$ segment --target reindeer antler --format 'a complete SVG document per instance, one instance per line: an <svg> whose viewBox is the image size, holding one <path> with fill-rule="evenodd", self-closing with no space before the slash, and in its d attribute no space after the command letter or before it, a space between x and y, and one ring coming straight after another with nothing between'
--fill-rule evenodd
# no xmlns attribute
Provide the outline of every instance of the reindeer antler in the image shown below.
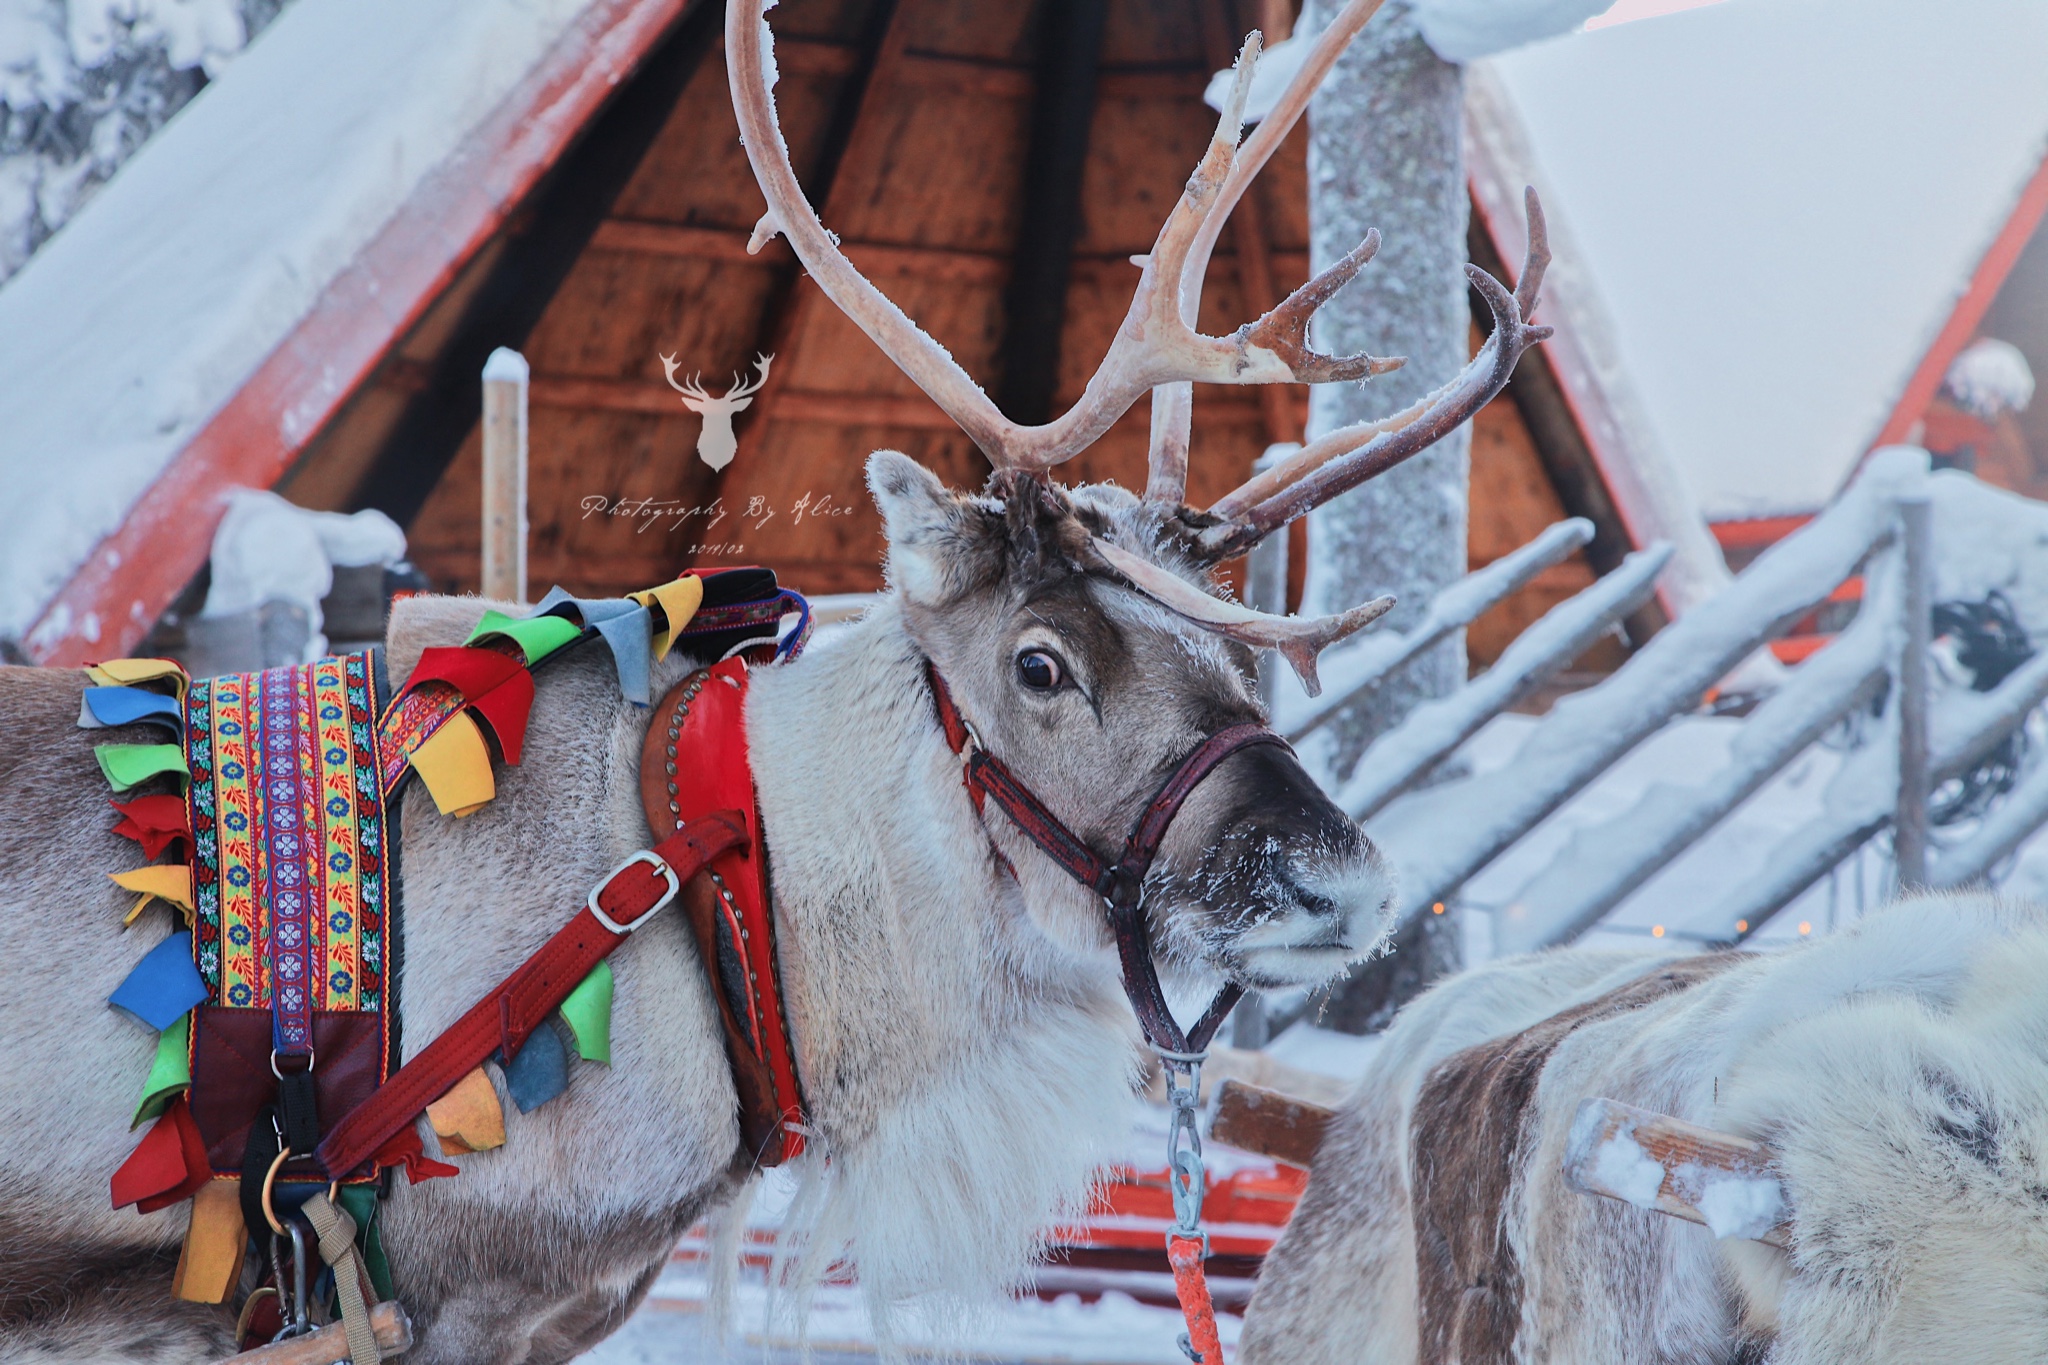
<svg viewBox="0 0 2048 1365"><path fill-rule="evenodd" d="M751 253L782 233L817 285L978 445L998 472L1041 473L1090 447L1147 391L1155 396L1146 503L1177 508L1184 498L1193 383L1328 383L1366 378L1398 367L1403 360L1318 354L1307 341L1314 312L1368 263L1380 245L1377 232L1258 319L1219 339L1195 328L1202 279L1225 217L1306 107L1311 94L1383 0L1352 0L1319 38L1271 116L1240 150L1243 107L1262 42L1256 31L1245 41L1215 134L1141 265L1140 279L1123 322L1076 404L1047 425L1023 426L1007 419L959 364L849 262L802 192L780 131L773 96L772 36L764 16L773 0L728 0L726 31L728 75L743 143L768 205L748 242ZM1546 256L1540 209L1530 191L1530 251L1517 297L1475 267L1468 270L1494 315L1494 333L1462 374L1416 405L1384 421L1331 433L1215 504L1192 547L1211 562L1242 551L1272 530L1439 440L1503 388L1520 354L1550 331L1526 325ZM1340 615L1310 620L1269 616L1210 596L1179 576L1099 540L1104 561L1146 594L1210 630L1283 652L1313 695L1316 652L1385 613L1392 599L1380 599Z"/></svg>
<svg viewBox="0 0 2048 1365"><path fill-rule="evenodd" d="M1203 554L1219 560L1241 552L1280 526L1427 448L1473 415L1504 388L1523 352L1553 334L1550 327L1528 325L1526 318L1535 305L1550 256L1541 204L1533 188L1526 189L1527 251L1518 287L1514 295L1478 266L1466 266L1467 277L1486 302L1494 320L1491 335L1460 374L1399 414L1327 433L1275 467L1246 481L1207 510L1223 522L1204 531L1196 541Z"/></svg>
<svg viewBox="0 0 2048 1365"><path fill-rule="evenodd" d="M1139 283L1122 325L1080 398L1065 414L1040 427L1008 421L954 359L850 264L805 199L789 161L774 107L767 53L772 44L760 0L730 0L726 33L731 88L743 141L769 207L749 242L755 250L779 230L822 290L975 441L998 470L1043 471L1087 449L1154 386L1182 381L1225 383L1334 382L1384 371L1391 363L1366 356L1328 357L1308 349L1303 328L1314 298L1326 297L1363 263L1355 254L1305 285L1264 317L1221 339L1200 334L1181 317L1179 282L1195 237L1214 206L1234 162L1242 110L1259 44L1256 33L1246 43L1233 88L1207 152L1144 260Z"/></svg>
<svg viewBox="0 0 2048 1365"><path fill-rule="evenodd" d="M1382 596L1338 615L1315 618L1270 615L1211 595L1173 572L1099 538L1093 546L1106 563L1147 596L1210 631L1247 644L1275 649L1289 662L1310 697L1321 694L1315 661L1321 650L1370 624L1396 605L1393 596Z"/></svg>

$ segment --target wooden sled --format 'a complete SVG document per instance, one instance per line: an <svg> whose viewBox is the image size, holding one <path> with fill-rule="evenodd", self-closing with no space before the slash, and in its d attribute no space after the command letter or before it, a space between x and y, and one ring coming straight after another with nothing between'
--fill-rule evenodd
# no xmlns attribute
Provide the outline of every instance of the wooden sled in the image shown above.
<svg viewBox="0 0 2048 1365"><path fill-rule="evenodd" d="M349 1354L347 1340L342 1324L335 1322L302 1336L265 1345L230 1357L221 1365L347 1365ZM388 1301L372 1307L370 1318L380 1357L386 1359L402 1354L412 1346L412 1330L409 1317L398 1302Z"/></svg>

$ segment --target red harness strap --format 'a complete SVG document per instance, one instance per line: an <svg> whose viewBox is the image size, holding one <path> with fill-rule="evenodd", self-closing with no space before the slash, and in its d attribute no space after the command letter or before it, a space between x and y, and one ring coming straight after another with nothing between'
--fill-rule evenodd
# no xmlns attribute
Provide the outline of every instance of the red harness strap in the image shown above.
<svg viewBox="0 0 2048 1365"><path fill-rule="evenodd" d="M643 922L675 898L679 885L721 854L748 846L746 827L737 812L723 811L695 818L650 851L636 854L593 891L586 905L534 955L328 1131L313 1156L329 1180L346 1177L366 1163L434 1101L496 1051L509 1060L585 977Z"/></svg>
<svg viewBox="0 0 2048 1365"><path fill-rule="evenodd" d="M753 1164L766 1169L797 1157L803 1149L805 1111L793 1044L781 997L766 843L756 802L745 717L750 671L743 658L730 658L680 681L658 704L641 757L642 800L652 830L659 835L711 811L736 812L748 830L749 849L724 853L707 864L703 876L685 888L683 908L691 924L721 1020L739 1102L742 1139Z"/></svg>

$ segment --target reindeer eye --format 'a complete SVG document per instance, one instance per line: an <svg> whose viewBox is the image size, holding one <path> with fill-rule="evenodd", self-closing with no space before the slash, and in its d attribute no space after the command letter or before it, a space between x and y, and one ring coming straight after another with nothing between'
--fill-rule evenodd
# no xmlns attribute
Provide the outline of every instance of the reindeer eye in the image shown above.
<svg viewBox="0 0 2048 1365"><path fill-rule="evenodd" d="M1064 679L1064 668L1058 657L1048 651L1034 649L1018 654L1016 662L1018 676L1024 686L1034 691L1049 692L1058 688Z"/></svg>

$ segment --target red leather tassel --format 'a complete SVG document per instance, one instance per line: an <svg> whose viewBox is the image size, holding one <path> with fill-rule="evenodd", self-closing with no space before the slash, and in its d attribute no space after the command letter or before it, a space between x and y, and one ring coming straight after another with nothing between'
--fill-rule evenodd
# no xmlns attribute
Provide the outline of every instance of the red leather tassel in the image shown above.
<svg viewBox="0 0 2048 1365"><path fill-rule="evenodd" d="M376 1168L404 1165L410 1183L415 1184L431 1178L458 1176L460 1172L459 1167L431 1159L425 1155L423 1143L414 1126L408 1125L383 1146L371 1160Z"/></svg>
<svg viewBox="0 0 2048 1365"><path fill-rule="evenodd" d="M182 840L186 843L186 858L191 857L192 847L186 799L181 796L161 794L138 797L127 802L113 801L109 803L122 817L112 832L132 839L141 845L146 857L154 859L173 843Z"/></svg>
<svg viewBox="0 0 2048 1365"><path fill-rule="evenodd" d="M141 1214L153 1212L190 1198L210 1177L205 1145L182 1094L174 1100L111 1179L110 1188L114 1208L134 1203Z"/></svg>
<svg viewBox="0 0 2048 1365"><path fill-rule="evenodd" d="M426 681L440 681L456 688L470 710L489 728L506 763L517 765L535 691L532 676L522 661L492 649L477 647L436 647L423 650L421 660L405 684L408 690Z"/></svg>

